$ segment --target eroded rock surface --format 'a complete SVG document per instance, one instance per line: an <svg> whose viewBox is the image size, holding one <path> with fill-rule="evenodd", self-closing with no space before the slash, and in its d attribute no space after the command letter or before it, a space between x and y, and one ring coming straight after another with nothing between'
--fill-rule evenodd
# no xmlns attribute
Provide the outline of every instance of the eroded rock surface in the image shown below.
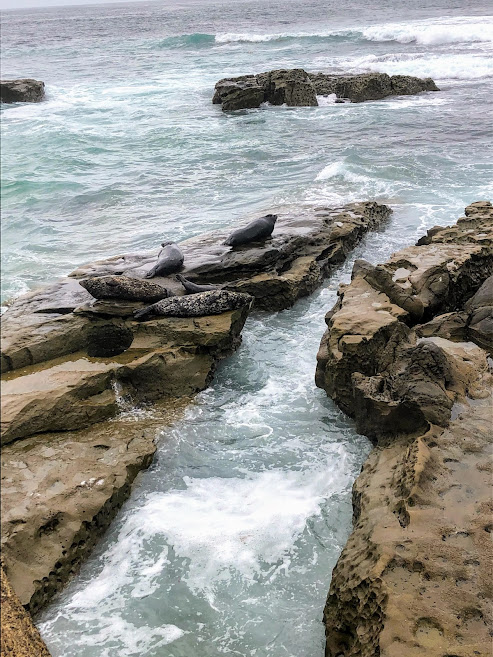
<svg viewBox="0 0 493 657"><path fill-rule="evenodd" d="M353 488L354 529L335 568L324 613L327 657L398 657L471 657L491 654L492 601L491 446L493 439L492 377L488 361L492 349L493 209L489 202L479 202L467 207L465 214L454 226L432 229L417 245L394 254L385 264L375 267L363 261L356 261L351 284L340 287L338 304L326 315L327 327L318 356L317 381L344 411L355 418L358 430L371 438L376 445Z"/></svg>
<svg viewBox="0 0 493 657"><path fill-rule="evenodd" d="M50 654L30 616L21 604L2 568L1 569L1 602L2 630L0 634L0 654L4 657L50 657Z"/></svg>
<svg viewBox="0 0 493 657"><path fill-rule="evenodd" d="M393 95L409 95L427 91L439 91L432 78L421 79L416 77L399 75L391 76L381 73L373 73L354 75L334 75L322 73L308 73L302 69L283 69L252 75L223 79L216 83L213 104L221 104L224 111L253 108L258 108L262 103L267 102L273 105L302 106L318 106L317 95L328 95L335 94L337 98L355 102L380 99Z"/></svg>
<svg viewBox="0 0 493 657"><path fill-rule="evenodd" d="M39 102L44 98L45 92L45 87L44 82L33 79L18 79L14 80L0 80L0 102L4 103L25 102Z"/></svg>

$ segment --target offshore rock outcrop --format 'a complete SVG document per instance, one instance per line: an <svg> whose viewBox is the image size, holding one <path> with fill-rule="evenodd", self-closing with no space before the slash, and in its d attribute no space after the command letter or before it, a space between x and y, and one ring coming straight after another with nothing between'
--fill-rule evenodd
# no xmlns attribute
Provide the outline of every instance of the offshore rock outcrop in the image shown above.
<svg viewBox="0 0 493 657"><path fill-rule="evenodd" d="M2 548L6 572L22 604L35 614L78 568L129 493L134 478L152 461L157 433L194 394L210 384L217 362L236 348L253 299L257 307L273 310L286 308L315 289L333 266L340 263L366 232L380 226L390 214L390 208L370 201L341 207L280 213L273 238L233 248L223 244L230 230L203 235L179 244L185 256L183 274L194 283L217 283L221 289L217 296L236 300L228 312L190 317L158 316L144 322L135 320L134 313L149 304L132 298L137 289L154 294L156 290L139 284L155 262L158 251L118 256L80 267L67 278L18 298L3 315L2 354ZM78 281L104 276L123 277L136 281L135 285L117 278L116 298L95 299ZM152 283L180 296L186 291L174 275L154 277ZM145 403L150 412L137 421L126 421L125 409ZM100 280L95 287L87 285L101 297ZM186 296L186 304L193 303L193 297Z"/></svg>
<svg viewBox="0 0 493 657"><path fill-rule="evenodd" d="M317 95L328 95L335 94L337 98L355 103L380 99L394 95L411 95L426 91L438 91L439 89L431 78L423 79L411 76L396 75L392 76L382 73L372 73L353 75L337 75L321 73L308 73L302 69L283 69L252 75L247 75L223 79L216 83L212 103L221 104L224 111L253 108L258 108L264 102L274 105L301 106L318 106Z"/></svg>
<svg viewBox="0 0 493 657"><path fill-rule="evenodd" d="M317 381L344 411L356 419L357 428L376 444L353 488L354 529L335 568L324 613L327 657L393 657L404 653L408 657L466 657L490 655L492 618L491 563L491 464L488 456L493 436L492 377L488 361L493 351L493 208L488 201L471 204L455 226L431 229L416 245L395 254L382 266L356 261L350 285L341 286L338 303L326 317L328 327L318 355Z"/></svg>
<svg viewBox="0 0 493 657"><path fill-rule="evenodd" d="M18 79L14 80L0 80L0 102L4 103L25 102L40 102L45 97L45 87L44 82L33 79Z"/></svg>

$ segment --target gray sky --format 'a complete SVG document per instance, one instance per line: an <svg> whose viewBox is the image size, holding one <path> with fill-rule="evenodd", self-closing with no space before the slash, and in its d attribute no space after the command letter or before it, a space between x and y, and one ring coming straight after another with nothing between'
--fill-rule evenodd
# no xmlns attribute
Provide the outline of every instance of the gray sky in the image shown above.
<svg viewBox="0 0 493 657"><path fill-rule="evenodd" d="M123 2L126 0L0 0L0 10L9 9L16 9L40 7L52 6L56 6L90 4L101 4L111 2Z"/></svg>

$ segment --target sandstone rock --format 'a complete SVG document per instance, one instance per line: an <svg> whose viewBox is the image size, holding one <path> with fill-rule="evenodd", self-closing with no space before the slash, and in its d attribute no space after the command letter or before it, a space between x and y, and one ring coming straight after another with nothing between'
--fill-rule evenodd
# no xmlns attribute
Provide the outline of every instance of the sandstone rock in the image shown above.
<svg viewBox="0 0 493 657"><path fill-rule="evenodd" d="M39 435L2 447L2 552L7 573L20 600L32 613L36 613L77 570L82 559L87 556L129 494L131 485L138 472L149 465L156 448L154 440L160 430L177 416L184 404L167 401L137 422L126 418L101 423L87 430Z"/></svg>
<svg viewBox="0 0 493 657"><path fill-rule="evenodd" d="M1 571L1 617L0 650L2 657L50 657L50 654L31 618L22 605L12 588L2 566Z"/></svg>
<svg viewBox="0 0 493 657"><path fill-rule="evenodd" d="M0 80L0 102L4 103L25 102L39 102L44 98L45 92L45 87L44 82L31 79L19 79L15 80Z"/></svg>
<svg viewBox="0 0 493 657"><path fill-rule="evenodd" d="M87 354L91 357L110 357L118 355L127 350L131 345L133 341L133 332L131 328L123 323L110 322L95 324L88 332Z"/></svg>
<svg viewBox="0 0 493 657"><path fill-rule="evenodd" d="M333 657L340 655L395 657L443 657L447 655L488 655L491 647L489 631L492 621L491 579L485 568L493 559L490 536L492 507L490 489L491 468L487 452L491 443L491 397L467 409L445 430L435 429L420 437L398 441L372 452L353 488L354 529L334 570L324 614L327 639L326 656Z"/></svg>
<svg viewBox="0 0 493 657"><path fill-rule="evenodd" d="M433 229L415 246L395 254L386 264L375 267L357 260L350 285L341 286L338 303L326 316L328 328L322 340L318 357L316 384L324 388L340 407L355 418L358 431L370 437L376 445L353 489L354 529L335 568L324 614L327 656L438 657L485 655L489 652L492 602L491 575L485 576L484 564L492 562L490 473L487 454L492 440L492 380L484 347L491 348L490 314L492 305L493 215L490 203L482 202L469 206L457 225ZM420 299L427 322L416 326L419 316L408 300Z"/></svg>

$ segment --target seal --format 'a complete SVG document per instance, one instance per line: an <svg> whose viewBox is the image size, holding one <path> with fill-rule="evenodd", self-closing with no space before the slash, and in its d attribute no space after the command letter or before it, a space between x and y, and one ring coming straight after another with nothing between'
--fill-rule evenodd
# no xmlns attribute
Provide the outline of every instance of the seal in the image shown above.
<svg viewBox="0 0 493 657"><path fill-rule="evenodd" d="M161 246L163 247L158 255L158 260L155 266L145 274L145 278L151 278L157 276L165 276L179 270L184 262L184 255L183 253L176 243L168 241L162 243Z"/></svg>
<svg viewBox="0 0 493 657"><path fill-rule="evenodd" d="M176 278L183 286L187 294L194 294L203 292L216 290L220 289L220 285L202 285L196 284L177 273Z"/></svg>
<svg viewBox="0 0 493 657"><path fill-rule="evenodd" d="M232 292L224 290L215 290L184 296L166 299L142 309L134 311L134 319L149 319L153 317L196 317L210 315L215 315L245 307L250 308L253 302L253 297L247 294L243 293Z"/></svg>
<svg viewBox="0 0 493 657"><path fill-rule="evenodd" d="M272 234L277 219L277 215L269 214L251 222L244 227L238 229L231 234L224 243L225 245L234 247L265 239Z"/></svg>
<svg viewBox="0 0 493 657"><path fill-rule="evenodd" d="M107 276L95 277L84 279L79 281L80 285L84 288L94 297L99 300L110 299L115 299L131 301L139 301L153 303L174 295L164 287L157 284L140 279L119 275L117 276L109 275Z"/></svg>

